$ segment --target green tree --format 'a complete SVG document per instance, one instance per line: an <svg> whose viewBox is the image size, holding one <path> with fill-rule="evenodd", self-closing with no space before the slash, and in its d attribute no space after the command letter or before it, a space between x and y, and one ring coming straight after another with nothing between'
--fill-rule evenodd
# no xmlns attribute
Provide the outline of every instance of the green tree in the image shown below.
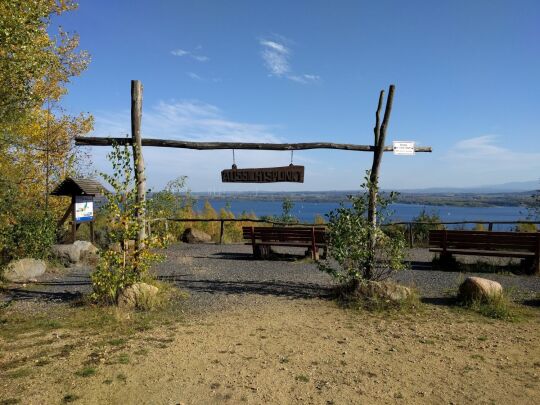
<svg viewBox="0 0 540 405"><path fill-rule="evenodd" d="M285 198L282 203L282 213L280 217L276 219L278 219L278 221L288 223L297 223L298 219L292 214L292 212L295 206L295 203L289 198Z"/></svg>
<svg viewBox="0 0 540 405"><path fill-rule="evenodd" d="M441 224L441 218L437 213L433 213L429 214L424 208L417 217L413 218L412 232L416 243L421 244L425 244L428 242L429 234L429 230L439 230L444 229L444 225Z"/></svg>
<svg viewBox="0 0 540 405"><path fill-rule="evenodd" d="M73 137L87 133L92 127L92 117L83 114L73 116L65 113L59 103L67 91L67 86L72 77L79 75L89 64L89 56L85 51L78 51L79 38L59 30L57 35L52 35L51 18L77 7L72 0L1 0L0 5L0 251L8 242L1 235L7 235L16 227L38 223L41 219L43 211L47 217L58 219L68 202L59 198L50 201L48 196L52 186L64 177L76 174L80 169L82 154L74 146Z"/></svg>
<svg viewBox="0 0 540 405"><path fill-rule="evenodd" d="M148 277L147 271L152 264L160 260L160 256L151 250L160 245L158 240L146 240L138 247L134 242L138 233L140 224L137 220L137 212L142 208L136 199L137 192L133 176L134 170L130 151L128 146L122 146L114 145L112 151L108 156L113 168L113 174L100 173L102 177L111 185L114 191L105 193L107 201L104 211L108 217L108 226L107 230L111 245L101 253L96 270L92 273L93 293L93 298L97 301L109 304L115 303L121 290L130 285L143 280Z"/></svg>
<svg viewBox="0 0 540 405"><path fill-rule="evenodd" d="M386 278L394 271L404 269L405 241L401 234L388 235L377 225L374 229L367 216L369 204L369 177L365 177L367 182L362 185L364 192L356 196L348 196L349 207L343 203L336 209L327 214L328 220L327 227L328 231L328 257L318 262L319 269L331 275L339 282L354 288L364 281L371 280L381 280ZM377 200L377 205L379 220L382 224L388 215L388 206L395 197L392 193L388 199L378 195ZM375 255L372 254L372 239L373 235L375 239Z"/></svg>

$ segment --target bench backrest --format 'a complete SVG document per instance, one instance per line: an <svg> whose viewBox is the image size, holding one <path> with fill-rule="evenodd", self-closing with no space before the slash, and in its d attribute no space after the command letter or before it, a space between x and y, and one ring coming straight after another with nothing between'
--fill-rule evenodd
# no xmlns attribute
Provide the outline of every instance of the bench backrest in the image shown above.
<svg viewBox="0 0 540 405"><path fill-rule="evenodd" d="M501 232L479 231L436 230L429 230L429 247L452 249L499 250L525 251L536 252L539 246L540 232L534 232L529 233L523 232Z"/></svg>
<svg viewBox="0 0 540 405"><path fill-rule="evenodd" d="M243 227L243 238L250 240L252 239L252 231L255 240L287 242L288 241L311 242L314 233L316 243L325 243L326 239L326 231L324 227L314 227L316 228L308 227Z"/></svg>

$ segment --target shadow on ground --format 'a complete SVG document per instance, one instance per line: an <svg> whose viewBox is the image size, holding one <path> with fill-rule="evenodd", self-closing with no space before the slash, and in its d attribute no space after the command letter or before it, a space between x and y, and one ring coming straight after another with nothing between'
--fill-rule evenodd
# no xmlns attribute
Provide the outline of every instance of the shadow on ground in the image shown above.
<svg viewBox="0 0 540 405"><path fill-rule="evenodd" d="M180 288L195 292L201 292L213 294L221 293L224 294L249 294L270 295L293 298L329 298L332 294L332 288L313 283L282 282L280 281L254 281L250 280L234 281L228 281L212 279L187 279L182 277L182 275L175 275L171 276L164 276L158 277L160 280L172 282Z"/></svg>

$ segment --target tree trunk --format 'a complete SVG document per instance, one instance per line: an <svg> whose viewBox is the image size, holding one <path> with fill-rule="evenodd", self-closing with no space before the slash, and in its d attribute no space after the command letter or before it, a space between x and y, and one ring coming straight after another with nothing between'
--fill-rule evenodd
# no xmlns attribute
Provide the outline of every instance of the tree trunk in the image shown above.
<svg viewBox="0 0 540 405"><path fill-rule="evenodd" d="M395 87L394 85L390 85L384 116L382 124L380 124L380 114L384 98L384 91L380 92L378 107L376 111L376 123L374 129L374 142L375 140L372 168L371 169L368 187L369 191L368 212L368 220L370 228L370 261L365 273L365 278L369 279L373 278L375 263L377 220L378 183L380 166L384 149L386 133L391 112Z"/></svg>

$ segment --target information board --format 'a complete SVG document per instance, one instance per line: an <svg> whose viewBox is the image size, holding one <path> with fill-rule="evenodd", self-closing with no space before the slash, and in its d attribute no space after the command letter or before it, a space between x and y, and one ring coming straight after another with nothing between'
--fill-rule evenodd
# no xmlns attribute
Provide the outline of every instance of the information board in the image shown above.
<svg viewBox="0 0 540 405"><path fill-rule="evenodd" d="M93 198L89 196L76 196L75 205L75 218L76 222L85 222L93 220Z"/></svg>

